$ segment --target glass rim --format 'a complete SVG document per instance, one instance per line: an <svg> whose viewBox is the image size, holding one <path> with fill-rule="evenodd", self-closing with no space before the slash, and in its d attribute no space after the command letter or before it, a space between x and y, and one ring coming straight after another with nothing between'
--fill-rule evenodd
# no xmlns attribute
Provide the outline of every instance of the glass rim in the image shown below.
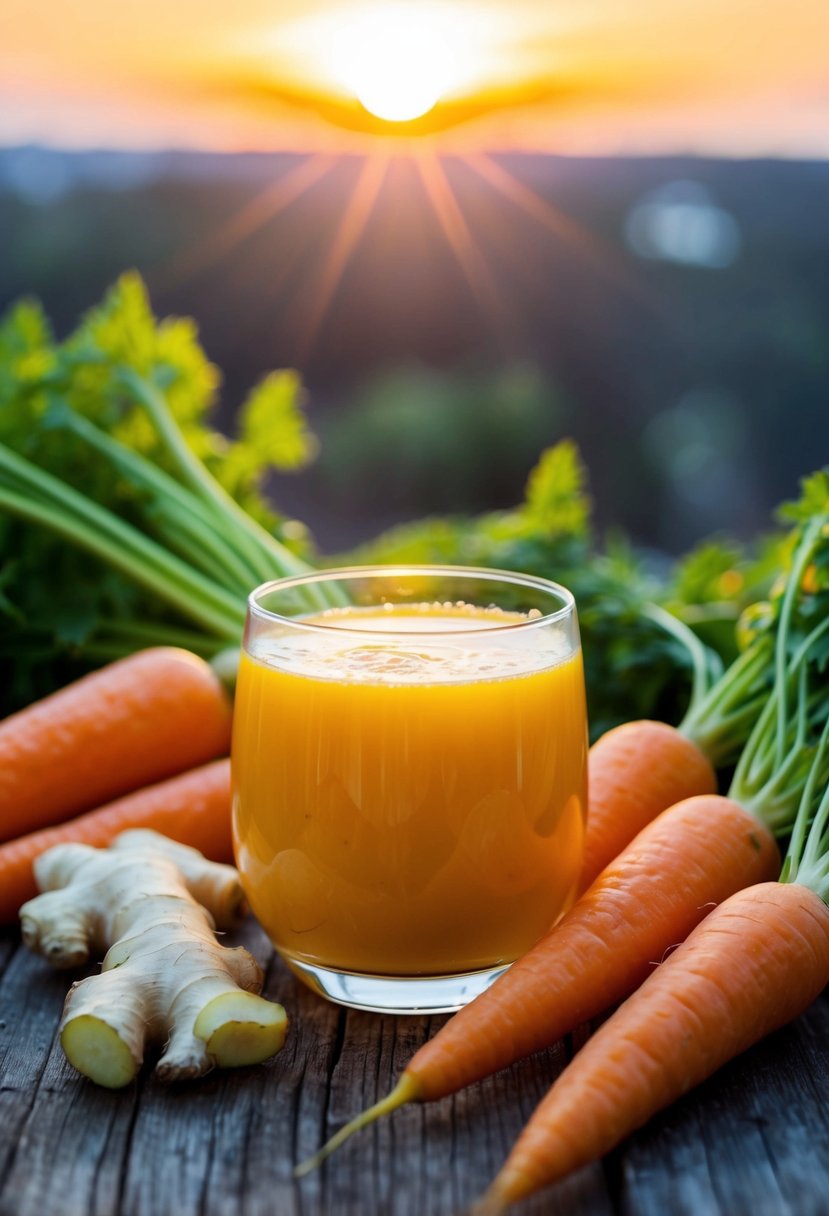
<svg viewBox="0 0 829 1216"><path fill-rule="evenodd" d="M469 634L479 635L541 628L576 615L576 606L574 594L564 585L543 577L499 568L423 563L396 563L336 567L270 580L254 588L246 598L250 617L310 632L348 634L364 637L373 631L317 621L309 621L299 616L290 616L264 607L258 599L278 590L288 590L321 583L342 582L351 579L434 575L438 576L477 579L528 587L556 596L563 602L554 611L523 620L484 627L456 628L449 630L407 630L382 629L384 636L415 636L426 634L434 638L444 633L457 637Z"/></svg>

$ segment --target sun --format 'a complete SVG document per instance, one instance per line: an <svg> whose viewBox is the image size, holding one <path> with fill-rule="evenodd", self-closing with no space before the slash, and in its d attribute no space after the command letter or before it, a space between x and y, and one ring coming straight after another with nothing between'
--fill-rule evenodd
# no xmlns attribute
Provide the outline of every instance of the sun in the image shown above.
<svg viewBox="0 0 829 1216"><path fill-rule="evenodd" d="M371 115L391 123L403 123L420 117L431 111L455 82L456 71L452 51L438 24L429 18L429 9L406 5L383 5L360 11L343 27L337 50L337 73L345 86Z"/></svg>

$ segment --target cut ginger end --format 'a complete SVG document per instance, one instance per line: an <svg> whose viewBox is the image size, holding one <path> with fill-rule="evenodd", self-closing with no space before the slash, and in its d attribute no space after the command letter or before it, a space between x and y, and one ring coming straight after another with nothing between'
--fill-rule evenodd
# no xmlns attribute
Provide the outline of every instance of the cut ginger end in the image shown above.
<svg viewBox="0 0 829 1216"><path fill-rule="evenodd" d="M135 1059L125 1043L116 1031L99 1017L85 1013L65 1023L61 1033L61 1044L68 1061L77 1069L99 1085L113 1089L124 1087L132 1081L140 1068L140 1062Z"/></svg>
<svg viewBox="0 0 829 1216"><path fill-rule="evenodd" d="M204 1007L194 1024L194 1035L205 1043L208 1055L215 1066L222 1068L246 1067L263 1062L279 1051L287 1034L288 1020L283 1008L252 993L223 993ZM68 1060L76 1069L101 1086L112 1089L123 1088L134 1080L141 1066L117 1032L101 1018L91 1014L83 1014L68 1021L61 1032L61 1044Z"/></svg>
<svg viewBox="0 0 829 1216"><path fill-rule="evenodd" d="M252 993L240 991L221 994L208 1003L196 1019L193 1030L195 1036L205 1042L208 1054L217 1067L227 1068L248 1066L262 1062L277 1052L283 1044L288 1026L287 1016L283 1008Z"/></svg>

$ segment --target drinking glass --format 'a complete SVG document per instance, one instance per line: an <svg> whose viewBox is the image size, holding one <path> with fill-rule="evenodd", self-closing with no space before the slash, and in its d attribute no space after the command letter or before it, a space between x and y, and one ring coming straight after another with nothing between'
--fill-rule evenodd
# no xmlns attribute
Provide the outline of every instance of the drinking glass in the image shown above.
<svg viewBox="0 0 829 1216"><path fill-rule="evenodd" d="M270 582L251 593L236 694L232 755L234 841L237 863L253 911L292 971L321 994L348 1007L401 1013L456 1010L483 990L561 916L575 896L582 860L586 802L587 731L584 682L576 609L571 593L555 582L511 572L461 567L379 566L331 570Z"/></svg>

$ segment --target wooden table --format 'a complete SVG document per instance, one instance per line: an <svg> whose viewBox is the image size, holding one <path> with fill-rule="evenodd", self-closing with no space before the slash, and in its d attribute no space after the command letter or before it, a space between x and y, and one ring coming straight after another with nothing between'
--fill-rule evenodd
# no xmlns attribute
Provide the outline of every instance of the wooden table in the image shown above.
<svg viewBox="0 0 829 1216"><path fill-rule="evenodd" d="M96 1087L70 1070L54 1037L68 981L23 949L14 933L0 934L0 1216L448 1216L461 1213L491 1178L521 1127L583 1033L451 1099L426 1107L410 1107L352 1139L326 1167L296 1184L291 1167L357 1111L387 1091L417 1046L445 1019L436 1017L394 1018L341 1010L301 987L271 951L253 921L239 936L268 967L267 994L285 1004L293 1023L283 1051L266 1065L234 1073L215 1073L199 1083L164 1089L147 1072L129 1089L113 1093ZM739 1059L605 1160L514 1209L517 1216L607 1216L825 1216L829 1211L829 996L824 996L802 1019Z"/></svg>

